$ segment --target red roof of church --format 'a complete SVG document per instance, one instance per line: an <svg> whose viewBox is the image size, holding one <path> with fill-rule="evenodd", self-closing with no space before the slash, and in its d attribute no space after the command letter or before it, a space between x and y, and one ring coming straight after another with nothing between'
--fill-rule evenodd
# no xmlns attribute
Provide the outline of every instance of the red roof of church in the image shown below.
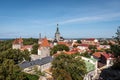
<svg viewBox="0 0 120 80"><path fill-rule="evenodd" d="M18 44L23 42L23 39L22 38L18 38L14 40L13 44Z"/></svg>
<svg viewBox="0 0 120 80"><path fill-rule="evenodd" d="M44 47L49 47L50 45L47 39L48 38L43 38L42 41L41 46Z"/></svg>

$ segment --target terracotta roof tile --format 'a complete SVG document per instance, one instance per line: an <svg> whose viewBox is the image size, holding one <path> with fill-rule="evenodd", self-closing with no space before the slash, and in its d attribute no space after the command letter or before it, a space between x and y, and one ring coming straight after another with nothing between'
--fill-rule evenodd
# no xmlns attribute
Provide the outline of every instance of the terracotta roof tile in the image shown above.
<svg viewBox="0 0 120 80"><path fill-rule="evenodd" d="M19 44L23 42L22 38L18 38L14 40L13 43L14 44Z"/></svg>
<svg viewBox="0 0 120 80"><path fill-rule="evenodd" d="M92 55L98 58L102 57L101 56L101 52L96 52Z"/></svg>
<svg viewBox="0 0 120 80"><path fill-rule="evenodd" d="M62 44L68 46L70 45L65 42L61 41L59 42L58 43L58 44Z"/></svg>
<svg viewBox="0 0 120 80"><path fill-rule="evenodd" d="M46 38L42 39L42 41L41 46L44 47L50 47L50 45L47 39L48 38Z"/></svg>

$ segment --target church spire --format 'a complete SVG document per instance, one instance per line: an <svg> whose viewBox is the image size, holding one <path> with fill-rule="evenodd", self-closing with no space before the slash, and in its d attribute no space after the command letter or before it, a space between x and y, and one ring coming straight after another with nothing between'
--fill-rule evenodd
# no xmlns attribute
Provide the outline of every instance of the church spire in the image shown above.
<svg viewBox="0 0 120 80"><path fill-rule="evenodd" d="M57 23L57 27L56 34L60 34L58 25Z"/></svg>

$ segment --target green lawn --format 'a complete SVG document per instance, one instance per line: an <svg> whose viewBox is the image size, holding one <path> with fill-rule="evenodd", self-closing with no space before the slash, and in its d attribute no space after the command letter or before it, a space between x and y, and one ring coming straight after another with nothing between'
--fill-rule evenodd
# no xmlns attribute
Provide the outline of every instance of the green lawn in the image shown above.
<svg viewBox="0 0 120 80"><path fill-rule="evenodd" d="M87 72L89 72L95 69L95 65L94 65L91 63L87 61L85 61L86 66L87 68Z"/></svg>

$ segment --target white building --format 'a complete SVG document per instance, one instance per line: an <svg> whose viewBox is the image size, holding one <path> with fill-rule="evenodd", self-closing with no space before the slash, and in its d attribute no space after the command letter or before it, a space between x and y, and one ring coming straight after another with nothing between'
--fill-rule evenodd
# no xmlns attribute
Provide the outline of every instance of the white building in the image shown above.
<svg viewBox="0 0 120 80"><path fill-rule="evenodd" d="M17 38L19 39L15 39L12 45L12 48L15 49L21 49L22 45L23 47L23 42L22 38Z"/></svg>
<svg viewBox="0 0 120 80"><path fill-rule="evenodd" d="M43 58L49 56L50 56L50 45L47 39L48 38L44 38L41 40L41 44L39 46L38 51L38 55L41 57L39 58Z"/></svg>

